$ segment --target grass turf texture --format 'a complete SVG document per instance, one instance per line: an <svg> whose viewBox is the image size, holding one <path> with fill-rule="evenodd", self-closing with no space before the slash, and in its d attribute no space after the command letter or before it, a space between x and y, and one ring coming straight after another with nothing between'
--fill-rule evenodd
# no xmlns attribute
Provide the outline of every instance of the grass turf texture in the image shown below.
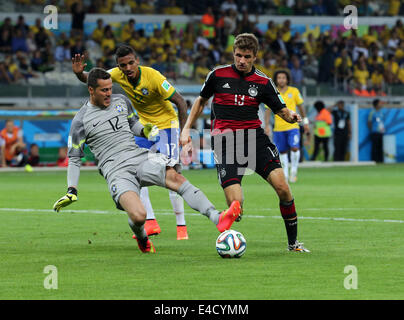
<svg viewBox="0 0 404 320"><path fill-rule="evenodd" d="M380 165L367 167L321 168L300 168L298 183L292 185L299 219L299 238L312 252L308 254L286 252L286 230L279 212L278 201L273 190L256 175L245 177L243 181L245 199L244 216L241 222L234 224L234 229L243 233L247 240L247 251L241 259L223 259L216 253L215 243L218 233L214 225L205 217L199 215L186 205L186 217L190 240L177 242L175 221L167 191L157 187L150 188L151 200L163 233L152 239L158 252L154 255L141 253L131 235L126 215L115 209L104 181L96 172L83 171L80 178L79 201L59 214L49 211L54 202L65 193L65 172L0 173L0 213L1 219L0 248L0 299L203 299L219 300L224 299L404 299L404 274L402 268L403 257L404 165ZM220 211L225 207L224 195L217 182L215 170L185 171L185 177L203 190ZM52 264L58 269L58 290L44 289L44 267ZM344 280L350 273L344 274L344 267L354 265L358 272L358 289L345 290Z"/></svg>

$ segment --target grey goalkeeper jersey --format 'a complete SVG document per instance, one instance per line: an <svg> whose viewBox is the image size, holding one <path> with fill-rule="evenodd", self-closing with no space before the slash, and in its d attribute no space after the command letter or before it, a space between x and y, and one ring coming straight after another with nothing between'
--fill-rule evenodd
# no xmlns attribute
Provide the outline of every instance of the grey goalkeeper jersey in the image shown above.
<svg viewBox="0 0 404 320"><path fill-rule="evenodd" d="M84 145L87 144L89 148L94 155L98 164L98 167L106 178L108 174L120 168L126 160L136 157L140 151L134 140L134 135L141 136L143 125L138 121L138 117L134 114L134 109L129 99L123 95L114 93L111 97L110 107L104 108L92 105L89 101L84 104L73 119L70 130L68 142L68 155L69 159L68 174L68 186L77 186L79 178L81 159L84 155Z"/></svg>

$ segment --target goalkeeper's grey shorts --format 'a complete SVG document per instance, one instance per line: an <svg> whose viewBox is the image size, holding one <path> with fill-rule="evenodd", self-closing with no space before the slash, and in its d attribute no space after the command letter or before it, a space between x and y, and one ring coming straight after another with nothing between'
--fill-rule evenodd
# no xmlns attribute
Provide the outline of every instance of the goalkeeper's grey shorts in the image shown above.
<svg viewBox="0 0 404 320"><path fill-rule="evenodd" d="M115 170L106 176L109 190L112 197L118 209L123 210L119 203L119 200L122 194L129 191L134 191L139 195L141 187L150 186L154 185L164 187L166 186L166 167L172 167L179 171L180 169L180 165L177 160L170 158L163 154L150 152L145 148L143 153L139 154L123 163L121 168Z"/></svg>

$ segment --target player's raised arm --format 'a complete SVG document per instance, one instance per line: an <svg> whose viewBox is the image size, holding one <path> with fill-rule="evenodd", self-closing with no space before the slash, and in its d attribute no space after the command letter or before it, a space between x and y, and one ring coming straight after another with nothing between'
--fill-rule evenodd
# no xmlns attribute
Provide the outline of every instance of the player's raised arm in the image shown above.
<svg viewBox="0 0 404 320"><path fill-rule="evenodd" d="M62 197L54 203L53 208L58 213L62 208L67 206L78 200L77 193L77 188L80 176L81 158L84 157L84 147L86 139L85 136L85 130L82 119L83 113L79 111L74 118L71 125L68 141L68 153L69 161L67 171L67 180L68 186L67 193Z"/></svg>
<svg viewBox="0 0 404 320"><path fill-rule="evenodd" d="M284 120L289 123L296 123L296 122L300 123L302 120L301 116L295 112L287 108L283 108L276 113L278 115Z"/></svg>
<svg viewBox="0 0 404 320"><path fill-rule="evenodd" d="M72 58L72 69L76 76L81 82L86 83L87 83L88 73L89 72L85 72L84 69L85 68L87 64L84 61L84 55L76 54Z"/></svg>

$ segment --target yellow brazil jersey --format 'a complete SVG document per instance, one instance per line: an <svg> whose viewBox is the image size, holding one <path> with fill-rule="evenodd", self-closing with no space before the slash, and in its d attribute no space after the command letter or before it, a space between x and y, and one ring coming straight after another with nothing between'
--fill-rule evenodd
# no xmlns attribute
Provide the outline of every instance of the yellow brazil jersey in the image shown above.
<svg viewBox="0 0 404 320"><path fill-rule="evenodd" d="M296 112L297 105L303 104L304 101L298 89L294 87L288 86L287 90L283 93L280 93L282 98L284 101L288 109L292 110L292 111ZM299 127L298 123L295 123L291 124L282 119L280 116L276 115L274 117L274 127L273 131L286 131L294 129L298 129Z"/></svg>
<svg viewBox="0 0 404 320"><path fill-rule="evenodd" d="M108 70L111 75L112 81L119 84L125 92L136 110L142 124L150 123L157 126L160 129L175 128L179 128L178 118L177 114L169 100L175 93L175 89L160 72L152 68L143 66L138 66L140 75L137 83L133 85L129 82L126 76L118 67Z"/></svg>

